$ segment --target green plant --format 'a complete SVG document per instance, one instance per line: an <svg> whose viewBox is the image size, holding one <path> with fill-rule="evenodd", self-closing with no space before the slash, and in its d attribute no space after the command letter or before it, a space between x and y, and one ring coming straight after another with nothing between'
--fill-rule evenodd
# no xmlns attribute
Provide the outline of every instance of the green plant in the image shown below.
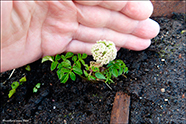
<svg viewBox="0 0 186 124"><path fill-rule="evenodd" d="M18 81L14 81L11 85L11 89L12 88L9 92L8 96L9 96L10 99L12 96L16 91L17 87L18 87L24 83L25 81L26 83L26 76L22 77L19 81L18 83Z"/></svg>
<svg viewBox="0 0 186 124"><path fill-rule="evenodd" d="M84 54L74 54L71 52L66 53L65 55L61 55L61 57L58 53L55 57L50 56L46 56L42 59L42 63L46 61L52 61L51 66L51 71L52 71L57 68L57 73L59 80L60 78L61 83L66 83L69 78L71 78L74 82L76 79L76 74L85 79L92 81L101 81L105 82L110 89L111 89L108 84L113 83L114 83L113 78L117 78L117 77L125 74L128 73L128 68L122 60L114 60L116 57L117 51L113 42L109 41L99 41L95 44L91 50L92 53L95 61L90 61L89 65L85 63L84 59L88 58L87 57L87 54L83 53Z"/></svg>
<svg viewBox="0 0 186 124"><path fill-rule="evenodd" d="M25 68L25 70L30 71L31 71L30 65L27 65Z"/></svg>
<svg viewBox="0 0 186 124"><path fill-rule="evenodd" d="M37 83L33 89L33 93L36 93L40 87L41 84L39 83Z"/></svg>

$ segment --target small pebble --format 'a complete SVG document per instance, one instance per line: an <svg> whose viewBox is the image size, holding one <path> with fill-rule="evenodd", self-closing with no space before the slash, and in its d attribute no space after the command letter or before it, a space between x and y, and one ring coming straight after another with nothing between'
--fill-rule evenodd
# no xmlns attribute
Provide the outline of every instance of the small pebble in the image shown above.
<svg viewBox="0 0 186 124"><path fill-rule="evenodd" d="M185 98L185 94L184 95L183 93L182 98Z"/></svg>
<svg viewBox="0 0 186 124"><path fill-rule="evenodd" d="M166 59L161 59L162 62L166 61L164 60Z"/></svg>
<svg viewBox="0 0 186 124"><path fill-rule="evenodd" d="M183 55L179 54L179 58L182 58L182 56Z"/></svg>
<svg viewBox="0 0 186 124"><path fill-rule="evenodd" d="M161 92L165 92L165 88L161 88Z"/></svg>
<svg viewBox="0 0 186 124"><path fill-rule="evenodd" d="M168 101L168 99L164 99L164 101Z"/></svg>

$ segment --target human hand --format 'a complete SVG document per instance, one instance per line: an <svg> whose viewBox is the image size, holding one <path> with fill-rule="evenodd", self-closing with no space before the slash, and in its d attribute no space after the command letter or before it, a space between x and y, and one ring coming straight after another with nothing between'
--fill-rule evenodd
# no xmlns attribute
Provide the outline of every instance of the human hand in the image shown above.
<svg viewBox="0 0 186 124"><path fill-rule="evenodd" d="M1 52L1 72L4 71L19 67L32 62L46 55L53 55L69 51L77 53L85 53L90 54L90 50L93 44L98 40L103 39L113 41L118 48L122 47L133 50L142 50L146 48L150 45L150 39L156 36L159 31L159 25L148 17L152 14L152 7L151 3L142 1L140 2L118 2L114 1L106 2L76 2L68 1L32 2L13 2L7 1L9 2L2 1L2 21L1 25L2 29Z"/></svg>

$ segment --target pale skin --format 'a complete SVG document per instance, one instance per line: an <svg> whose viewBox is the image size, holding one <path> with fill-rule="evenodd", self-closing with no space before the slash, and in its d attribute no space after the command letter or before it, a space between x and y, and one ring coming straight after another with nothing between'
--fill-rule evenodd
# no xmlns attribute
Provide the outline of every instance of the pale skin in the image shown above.
<svg viewBox="0 0 186 124"><path fill-rule="evenodd" d="M23 2L19 1L15 2L8 1L1 1L1 46L1 72L13 69L35 61L44 56L49 55L56 55L65 52L84 53L91 54L90 50L93 44L98 40L102 39L113 41L119 49L121 47L133 50L143 50L149 47L152 38L156 36L159 32L159 25L154 21L149 18L152 13L153 9L151 2L147 1L140 1L136 2L130 1L122 1L118 2L114 1L106 2L101 1L95 2L88 2L62 1L40 2Z"/></svg>

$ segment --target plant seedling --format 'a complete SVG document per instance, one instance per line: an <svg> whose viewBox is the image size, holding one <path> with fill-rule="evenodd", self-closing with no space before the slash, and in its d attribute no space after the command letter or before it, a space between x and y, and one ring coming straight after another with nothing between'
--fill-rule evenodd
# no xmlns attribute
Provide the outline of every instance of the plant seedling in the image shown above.
<svg viewBox="0 0 186 124"><path fill-rule="evenodd" d="M31 71L30 65L27 65L25 68L25 70L30 71Z"/></svg>
<svg viewBox="0 0 186 124"><path fill-rule="evenodd" d="M18 81L14 81L11 85L12 89L10 90L8 95L10 99L12 96L16 91L17 87L18 87L24 83L25 81L26 83L26 76L25 76L23 77L19 80L19 83Z"/></svg>
<svg viewBox="0 0 186 124"><path fill-rule="evenodd" d="M79 53L76 55L71 52L66 53L65 55L61 55L61 57L58 53L55 57L49 56L45 56L42 60L42 62L48 61L48 60L52 62L51 65L51 71L57 69L57 73L59 80L60 78L61 83L66 83L70 77L74 82L76 79L76 74L85 79L92 81L101 81L105 82L107 86L111 89L111 87L107 84L114 83L113 78L117 78L117 77L128 73L128 68L122 60L113 60L115 59L117 54L117 50L114 43L110 41L102 40L100 40L93 46L91 50L93 57L95 61L90 61L89 65L85 63L84 59L88 58L87 57L87 54L83 53L84 54L79 54Z"/></svg>
<svg viewBox="0 0 186 124"><path fill-rule="evenodd" d="M41 84L39 83L37 83L33 89L33 93L36 93L40 87Z"/></svg>

